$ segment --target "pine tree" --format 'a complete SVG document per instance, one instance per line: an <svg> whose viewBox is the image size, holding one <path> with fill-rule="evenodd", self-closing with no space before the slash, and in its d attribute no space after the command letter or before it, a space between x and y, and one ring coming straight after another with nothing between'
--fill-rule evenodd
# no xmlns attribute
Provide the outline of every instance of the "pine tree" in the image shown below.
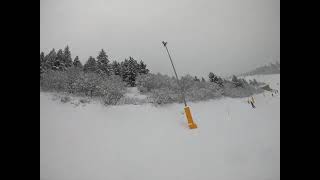
<svg viewBox="0 0 320 180"><path fill-rule="evenodd" d="M202 76L201 82L206 82L206 81Z"/></svg>
<svg viewBox="0 0 320 180"><path fill-rule="evenodd" d="M118 61L113 61L111 65L112 69L112 73L113 75L117 75L121 76L121 67L120 63L116 62Z"/></svg>
<svg viewBox="0 0 320 180"><path fill-rule="evenodd" d="M122 80L126 82L127 76L127 72L126 74L128 64L128 60L126 59L120 63L120 72L122 79Z"/></svg>
<svg viewBox="0 0 320 180"><path fill-rule="evenodd" d="M69 46L66 46L63 52L63 61L65 68L67 68L71 67L73 63L72 64L72 59L70 49L69 51Z"/></svg>
<svg viewBox="0 0 320 180"><path fill-rule="evenodd" d="M138 68L139 70L139 74L148 74L149 73L149 69L146 68L146 64L143 64L145 63L141 60Z"/></svg>
<svg viewBox="0 0 320 180"><path fill-rule="evenodd" d="M238 78L234 75L232 77L232 81L234 82L238 82Z"/></svg>
<svg viewBox="0 0 320 180"><path fill-rule="evenodd" d="M82 70L83 66L82 63L80 61L78 56L76 56L73 62L73 66L77 68L81 68Z"/></svg>
<svg viewBox="0 0 320 180"><path fill-rule="evenodd" d="M135 60L131 57L129 57L129 60L125 59L125 61L121 63L121 72L123 81L127 82L131 87L135 86L135 81L137 74L138 76L139 70L139 65L136 60Z"/></svg>
<svg viewBox="0 0 320 180"><path fill-rule="evenodd" d="M242 80L239 80L234 74L232 77L232 81L235 85L237 87L241 86L242 88L243 84L241 81Z"/></svg>
<svg viewBox="0 0 320 180"><path fill-rule="evenodd" d="M216 82L220 87L224 86L223 82L225 81L220 77L218 77Z"/></svg>
<svg viewBox="0 0 320 180"><path fill-rule="evenodd" d="M45 58L44 53L45 52L41 52L40 55L40 77L41 79L41 74L45 71L45 67L44 64L45 66L45 61L44 56Z"/></svg>
<svg viewBox="0 0 320 180"><path fill-rule="evenodd" d="M41 52L40 55L40 65L44 64L44 56L45 58L44 52Z"/></svg>
<svg viewBox="0 0 320 180"><path fill-rule="evenodd" d="M91 56L90 56L86 63L84 65L84 72L97 72L97 64L95 58L94 58Z"/></svg>
<svg viewBox="0 0 320 180"><path fill-rule="evenodd" d="M201 82L200 81L196 75L194 78L194 82L195 81Z"/></svg>
<svg viewBox="0 0 320 180"><path fill-rule="evenodd" d="M110 69L109 63L108 56L107 56L105 51L102 49L99 53L99 55L97 57L97 64L98 72L104 74L108 75L112 74L110 72L111 67Z"/></svg>
<svg viewBox="0 0 320 180"><path fill-rule="evenodd" d="M48 53L50 54L47 54L44 58L45 66L44 64L45 69L55 69L54 66L54 65L57 55L54 48Z"/></svg>
<svg viewBox="0 0 320 180"><path fill-rule="evenodd" d="M137 61L135 60L131 57L129 59L129 67L128 65L129 73L129 83L132 87L135 86L135 80L137 75L138 75L140 68L140 67Z"/></svg>
<svg viewBox="0 0 320 180"><path fill-rule="evenodd" d="M211 71L209 74L209 78L210 82L213 82L217 84L221 87L223 86L223 79L220 77L219 77L213 73Z"/></svg>
<svg viewBox="0 0 320 180"><path fill-rule="evenodd" d="M216 77L214 73L210 72L208 76L210 81L210 82L214 82L214 78Z"/></svg>
<svg viewBox="0 0 320 180"><path fill-rule="evenodd" d="M62 50L63 49L59 49L57 53L56 59L54 63L54 69L60 70L64 70L65 69L64 58L64 54Z"/></svg>

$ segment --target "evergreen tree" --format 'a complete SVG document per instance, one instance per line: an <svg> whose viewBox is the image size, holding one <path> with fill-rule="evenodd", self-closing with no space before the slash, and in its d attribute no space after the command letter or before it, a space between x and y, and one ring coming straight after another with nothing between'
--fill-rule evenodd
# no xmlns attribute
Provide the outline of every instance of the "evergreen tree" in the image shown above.
<svg viewBox="0 0 320 180"><path fill-rule="evenodd" d="M118 61L113 61L111 65L112 69L112 73L113 75L117 75L121 76L121 67L120 63L116 62Z"/></svg>
<svg viewBox="0 0 320 180"><path fill-rule="evenodd" d="M45 58L44 52L41 52L40 55L40 65L44 64L44 56Z"/></svg>
<svg viewBox="0 0 320 180"><path fill-rule="evenodd" d="M66 46L63 52L63 61L65 68L67 68L71 67L73 63L72 64L72 59L70 49L69 51L69 46Z"/></svg>
<svg viewBox="0 0 320 180"><path fill-rule="evenodd" d="M210 72L208 76L210 81L210 82L214 82L214 80L216 76L214 73Z"/></svg>
<svg viewBox="0 0 320 180"><path fill-rule="evenodd" d="M242 80L239 80L234 74L232 77L232 81L235 85L237 87L241 86L242 88L243 84L241 81Z"/></svg>
<svg viewBox="0 0 320 180"><path fill-rule="evenodd" d="M202 76L201 82L206 82L206 81Z"/></svg>
<svg viewBox="0 0 320 180"><path fill-rule="evenodd" d="M120 63L120 72L122 79L122 80L126 82L125 79L127 79L127 73L125 73L128 65L128 60L126 59Z"/></svg>
<svg viewBox="0 0 320 180"><path fill-rule="evenodd" d="M99 55L97 57L97 68L99 69L97 69L99 73L102 73L108 75L112 74L110 72L111 67L110 69L109 63L108 56L107 56L105 51L102 49L99 53Z"/></svg>
<svg viewBox="0 0 320 180"><path fill-rule="evenodd" d="M44 56L45 58L44 53L45 52L41 52L40 55L40 77L41 79L41 74L45 71L45 67L44 64L45 66L45 61Z"/></svg>
<svg viewBox="0 0 320 180"><path fill-rule="evenodd" d="M232 77L232 82L238 82L238 78L234 75Z"/></svg>
<svg viewBox="0 0 320 180"><path fill-rule="evenodd" d="M86 63L85 62L83 69L84 67L84 72L97 72L97 64L95 58L94 58L91 56L90 56Z"/></svg>
<svg viewBox="0 0 320 180"><path fill-rule="evenodd" d="M54 65L57 55L54 48L49 52L50 53L46 55L44 59L45 63L44 65L45 69L54 69Z"/></svg>
<svg viewBox="0 0 320 180"><path fill-rule="evenodd" d="M54 63L54 69L59 70L63 70L65 69L64 58L64 54L62 50L63 49L59 49L57 53L56 59Z"/></svg>
<svg viewBox="0 0 320 180"><path fill-rule="evenodd" d="M220 87L224 86L223 83L224 82L222 78L220 77L218 77L216 82Z"/></svg>
<svg viewBox="0 0 320 180"><path fill-rule="evenodd" d="M200 78L199 80L197 76L195 76L194 79L194 81L196 81L200 82Z"/></svg>
<svg viewBox="0 0 320 180"><path fill-rule="evenodd" d="M144 64L144 63L141 59L139 66L138 70L139 68L139 74L148 74L149 73L149 69L146 68L146 64Z"/></svg>
<svg viewBox="0 0 320 180"><path fill-rule="evenodd" d="M135 81L137 74L138 76L139 70L139 65L136 60L135 60L131 57L129 57L129 60L125 59L125 61L121 63L121 72L123 80L123 81L127 82L131 87L135 86Z"/></svg>
<svg viewBox="0 0 320 180"><path fill-rule="evenodd" d="M73 66L77 68L81 68L82 70L83 66L82 63L80 61L78 56L76 56L73 62Z"/></svg>
<svg viewBox="0 0 320 180"><path fill-rule="evenodd" d="M213 74L215 73L210 72L209 74L209 78L210 82L213 82L217 84L221 87L223 86L223 82L224 82L222 78L217 76L218 75Z"/></svg>

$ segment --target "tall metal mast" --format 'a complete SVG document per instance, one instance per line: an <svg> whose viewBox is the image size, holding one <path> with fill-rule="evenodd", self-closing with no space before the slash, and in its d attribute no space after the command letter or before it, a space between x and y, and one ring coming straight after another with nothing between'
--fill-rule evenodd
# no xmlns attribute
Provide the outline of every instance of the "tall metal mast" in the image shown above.
<svg viewBox="0 0 320 180"><path fill-rule="evenodd" d="M162 41L163 44L166 49L167 52L173 68L177 81L178 85L181 90L181 94L184 102L185 108L187 105L185 98L184 91L184 90L179 81L179 79L174 65L170 54L166 45L167 45L167 42Z"/></svg>

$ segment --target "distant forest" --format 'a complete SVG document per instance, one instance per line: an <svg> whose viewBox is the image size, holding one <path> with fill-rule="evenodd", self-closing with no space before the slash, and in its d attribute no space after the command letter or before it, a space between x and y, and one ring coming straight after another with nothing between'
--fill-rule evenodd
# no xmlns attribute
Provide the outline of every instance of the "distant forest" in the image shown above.
<svg viewBox="0 0 320 180"><path fill-rule="evenodd" d="M266 65L256 68L253 70L246 73L240 74L243 75L255 75L272 74L280 74L280 63L278 60L277 62L268 64L269 65Z"/></svg>

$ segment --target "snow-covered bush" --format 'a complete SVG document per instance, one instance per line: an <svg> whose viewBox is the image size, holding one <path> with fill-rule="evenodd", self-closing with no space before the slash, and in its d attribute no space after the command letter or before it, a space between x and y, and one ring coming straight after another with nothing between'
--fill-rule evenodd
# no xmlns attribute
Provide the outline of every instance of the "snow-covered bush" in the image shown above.
<svg viewBox="0 0 320 180"><path fill-rule="evenodd" d="M209 82L195 82L191 87L185 90L186 96L187 101L197 101L213 99L217 98L222 96L222 93L223 91L218 84Z"/></svg>
<svg viewBox="0 0 320 180"><path fill-rule="evenodd" d="M121 79L121 77L117 76L111 76L108 78L104 79L100 86L99 87L99 92L104 104L107 105L115 105L123 96L125 92L125 84Z"/></svg>
<svg viewBox="0 0 320 180"><path fill-rule="evenodd" d="M125 84L122 80L120 76L116 76L114 75L110 76L104 75L100 75L96 73L89 72L85 73L82 71L75 68L71 68L65 71L49 71L44 73L40 82L41 89L45 91L62 92L83 96L95 97L99 97L103 100L104 104L116 104L119 99L124 95L125 91Z"/></svg>
<svg viewBox="0 0 320 180"><path fill-rule="evenodd" d="M142 75L137 77L137 86L141 93L147 93L151 94L150 97L154 103L161 104L176 102L182 102L181 90L183 90L187 101L198 101L212 99L217 98L223 96L221 95L232 97L246 97L256 93L262 92L260 89L250 84L244 79L238 78L234 75L231 81L227 80L222 80L222 78L217 78L217 82L213 81L211 82L199 81L195 81L193 76L188 75L181 77L179 82L183 89L180 89L177 82L175 78L164 75L158 74L148 74L146 75Z"/></svg>
<svg viewBox="0 0 320 180"><path fill-rule="evenodd" d="M69 96L65 96L61 98L61 102L66 103L71 101L71 98Z"/></svg>
<svg viewBox="0 0 320 180"><path fill-rule="evenodd" d="M166 75L156 74L149 74L145 75L138 76L137 81L137 86L141 93L145 93L150 92L151 96L150 96L154 103L161 104L176 102L183 102L181 92L183 90L185 94L186 101L196 101L212 99L221 96L222 92L222 88L218 84L211 82L205 82L195 81L193 76L188 75L184 76L180 79L179 83L182 88L179 87L177 81L174 77L170 77Z"/></svg>
<svg viewBox="0 0 320 180"><path fill-rule="evenodd" d="M155 89L151 90L151 98L153 103L158 104L164 104L178 102L182 102L182 98L179 92L176 92L168 88L161 88L159 89Z"/></svg>
<svg viewBox="0 0 320 180"><path fill-rule="evenodd" d="M117 102L117 105L121 105L130 104L139 105L150 102L147 100L149 99L144 99L132 97L128 97L124 96Z"/></svg>
<svg viewBox="0 0 320 180"><path fill-rule="evenodd" d="M53 91L62 92L67 90L67 82L68 80L66 72L61 71L57 71L49 70L42 74L42 78L40 81L40 86L42 90L47 91Z"/></svg>
<svg viewBox="0 0 320 180"><path fill-rule="evenodd" d="M85 98L81 99L80 98L79 102L85 104L85 103L89 103L91 101L89 99Z"/></svg>
<svg viewBox="0 0 320 180"><path fill-rule="evenodd" d="M223 94L224 96L233 97L247 97L257 93L261 93L263 90L259 88L257 88L251 85L245 81L239 80L238 84L236 84L233 82L228 81L224 83Z"/></svg>
<svg viewBox="0 0 320 180"><path fill-rule="evenodd" d="M249 83L249 84L253 86L258 86L263 85L266 83L259 82L255 79L251 80L250 78Z"/></svg>
<svg viewBox="0 0 320 180"><path fill-rule="evenodd" d="M175 79L170 77L166 75L163 75L159 73L157 74L152 74L151 73L147 74L139 75L136 80L136 84L139 91L143 93L148 92L149 92L154 89L168 88L171 89L177 89L179 88Z"/></svg>

